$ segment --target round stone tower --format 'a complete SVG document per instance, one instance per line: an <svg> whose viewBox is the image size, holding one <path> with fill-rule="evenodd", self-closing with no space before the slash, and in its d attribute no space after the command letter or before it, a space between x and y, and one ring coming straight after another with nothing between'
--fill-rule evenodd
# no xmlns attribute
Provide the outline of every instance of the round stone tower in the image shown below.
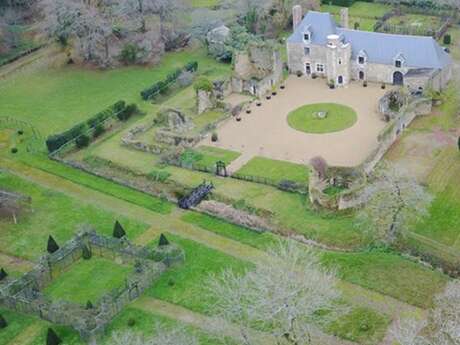
<svg viewBox="0 0 460 345"><path fill-rule="evenodd" d="M346 86L350 81L351 67L350 69L351 61L351 43L344 43L342 37L338 35L334 34L328 36L327 51L326 57L327 61L327 66L326 70L328 83L332 84L336 87Z"/></svg>

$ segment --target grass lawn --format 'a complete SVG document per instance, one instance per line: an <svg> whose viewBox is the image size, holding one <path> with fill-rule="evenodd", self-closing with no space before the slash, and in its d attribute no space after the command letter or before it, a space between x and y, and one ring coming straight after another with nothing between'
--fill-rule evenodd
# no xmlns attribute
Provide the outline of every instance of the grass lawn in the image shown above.
<svg viewBox="0 0 460 345"><path fill-rule="evenodd" d="M151 107L148 103L142 101L140 95L142 89L165 77L173 69L184 66L189 61L196 60L200 64L199 73L213 70L217 73L224 74L230 69L229 65L220 64L208 56L204 48L166 54L159 65L154 67L126 67L103 71L91 69L84 69L74 66L50 69L38 69L29 73L15 75L0 82L0 113L26 121L37 127L45 136L69 128L74 124L91 116L117 101L121 99L141 104L144 110L150 111Z"/></svg>
<svg viewBox="0 0 460 345"><path fill-rule="evenodd" d="M343 105L332 103L319 103L317 104L305 105L291 112L288 116L288 122L291 127L299 131L318 134L325 133L337 132L353 126L357 120L357 113L351 108ZM326 112L326 118L318 118L318 112Z"/></svg>
<svg viewBox="0 0 460 345"><path fill-rule="evenodd" d="M53 299L64 300L85 305L87 301L95 303L105 294L114 289L124 286L125 280L133 269L133 267L116 264L114 261L103 258L94 255L90 260L79 260L70 266L68 270L57 277L52 282L45 290L45 294Z"/></svg>
<svg viewBox="0 0 460 345"><path fill-rule="evenodd" d="M299 164L260 157L253 158L240 169L237 172L238 174L255 176L269 179L278 183L284 180L293 181L302 184L308 184L309 170L307 166Z"/></svg>
<svg viewBox="0 0 460 345"><path fill-rule="evenodd" d="M219 0L188 0L188 1L192 7L197 8L207 8L216 6L219 4Z"/></svg>
<svg viewBox="0 0 460 345"><path fill-rule="evenodd" d="M226 165L230 165L229 164L240 156L240 153L234 151L218 148L206 146L201 146L194 149L188 149L181 155L181 159L183 163L191 165L194 164L201 166L212 168L215 168L217 161L223 161Z"/></svg>
<svg viewBox="0 0 460 345"><path fill-rule="evenodd" d="M220 345L220 342L202 331L180 323L174 320L157 315L153 309L151 313L131 307L127 307L119 314L116 317L109 326L107 331L107 335L103 344L110 345L114 344L110 341L111 335L114 332L132 331L133 332L140 333L148 337L154 334L155 325L159 324L167 328L172 329L180 327L193 334L198 338L200 345ZM134 325L128 326L129 320L134 321Z"/></svg>
<svg viewBox="0 0 460 345"><path fill-rule="evenodd" d="M218 274L225 268L236 270L238 272L242 272L251 266L251 264L189 240L187 240L171 234L165 234L172 242L176 243L184 249L186 258L184 264L172 268L165 272L146 293L151 296L171 303L180 305L194 311L207 314L211 313L213 302L206 290L206 281L211 274ZM157 239L151 243L157 243Z"/></svg>
<svg viewBox="0 0 460 345"><path fill-rule="evenodd" d="M94 176L76 169L74 169L65 165L48 159L46 155L24 155L21 159L24 163L47 172L67 179L73 182L98 191L138 205L161 214L169 214L174 207L174 205L166 200L161 199L153 196L110 181L100 177ZM152 165L148 172L150 172Z"/></svg>
<svg viewBox="0 0 460 345"><path fill-rule="evenodd" d="M0 345L6 345L33 323L36 319L25 315L14 312L6 309L0 308L0 313L9 325L5 328L0 330Z"/></svg>
<svg viewBox="0 0 460 345"><path fill-rule="evenodd" d="M277 236L269 232L259 233L234 224L229 223L225 221L208 215L195 212L188 212L180 218L185 222L196 225L205 230L213 232L220 235L260 249L265 249L278 243Z"/></svg>
<svg viewBox="0 0 460 345"><path fill-rule="evenodd" d="M350 17L371 18L373 19L382 17L386 13L392 8L390 6L383 4L377 3L361 2L357 1L349 9L349 13ZM333 5L321 4L321 12L328 12L332 14L339 14L341 7ZM350 26L352 23L350 20Z"/></svg>
<svg viewBox="0 0 460 345"><path fill-rule="evenodd" d="M140 221L129 220L91 205L85 204L78 200L61 193L47 189L10 174L0 172L0 185L5 189L21 193L32 198L32 203L29 211L19 218L19 223L15 224L11 221L0 221L0 251L13 255L30 259L36 259L45 253L47 240L50 233L60 243L67 241L73 236L79 225L84 224L89 224L93 226L101 233L111 235L115 220L119 219L127 231L129 236L133 238L143 232L148 227Z"/></svg>
<svg viewBox="0 0 460 345"><path fill-rule="evenodd" d="M378 344L384 337L388 326L390 322L389 318L382 315L372 310L364 308L355 308L345 315L327 325L326 328L328 332L344 339L359 343L360 344Z"/></svg>
<svg viewBox="0 0 460 345"><path fill-rule="evenodd" d="M396 298L407 303L424 308L431 307L433 296L442 290L447 281L447 277L437 271L431 270L406 259L396 254L374 251L376 252L368 252L348 254L333 252L327 252L322 254L322 262L329 267L336 267L341 278L350 282L361 286Z"/></svg>

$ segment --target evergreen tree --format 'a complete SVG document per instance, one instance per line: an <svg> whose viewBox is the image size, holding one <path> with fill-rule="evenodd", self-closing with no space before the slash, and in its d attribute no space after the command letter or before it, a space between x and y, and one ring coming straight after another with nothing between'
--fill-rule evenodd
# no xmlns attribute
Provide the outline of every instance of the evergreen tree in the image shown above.
<svg viewBox="0 0 460 345"><path fill-rule="evenodd" d="M161 234L160 237L159 241L159 245L160 247L162 246L166 246L170 244L169 240L168 240L164 234Z"/></svg>
<svg viewBox="0 0 460 345"><path fill-rule="evenodd" d="M91 309L95 308L94 307L91 301L89 299L86 304L86 308L87 310Z"/></svg>
<svg viewBox="0 0 460 345"><path fill-rule="evenodd" d="M58 345L62 343L62 341L56 333L52 328L48 328L47 336L46 345Z"/></svg>
<svg viewBox="0 0 460 345"><path fill-rule="evenodd" d="M87 245L84 245L82 248L82 256L84 260L88 260L91 259L92 255L91 251Z"/></svg>
<svg viewBox="0 0 460 345"><path fill-rule="evenodd" d="M47 249L48 253L52 254L52 253L56 252L59 248L59 246L52 236L50 235L48 239Z"/></svg>
<svg viewBox="0 0 460 345"><path fill-rule="evenodd" d="M113 237L120 239L125 236L126 236L126 233L124 229L121 224L117 221L116 221L114 226L113 233Z"/></svg>
<svg viewBox="0 0 460 345"><path fill-rule="evenodd" d="M7 277L8 275L6 271L2 268L0 270L0 281L1 281Z"/></svg>
<svg viewBox="0 0 460 345"><path fill-rule="evenodd" d="M8 325L8 324L4 317L0 314L0 329L3 329L7 327Z"/></svg>

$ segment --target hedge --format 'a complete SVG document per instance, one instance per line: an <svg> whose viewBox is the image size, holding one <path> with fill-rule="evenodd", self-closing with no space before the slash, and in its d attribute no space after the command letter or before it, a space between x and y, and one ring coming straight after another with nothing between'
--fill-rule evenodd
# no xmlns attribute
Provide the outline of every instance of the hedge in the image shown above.
<svg viewBox="0 0 460 345"><path fill-rule="evenodd" d="M148 88L141 91L141 96L143 100L148 100L152 98L161 93L165 93L169 88L178 78L183 71L196 72L198 68L198 62L194 61L186 64L183 68L179 68L167 75L165 79L157 82Z"/></svg>
<svg viewBox="0 0 460 345"><path fill-rule="evenodd" d="M47 148L50 153L56 151L69 141L73 140L86 133L90 129L94 128L102 123L109 118L120 113L123 113L128 111L132 111L132 105L128 106L126 104L124 101L119 101L101 112L93 116L84 122L78 124L74 126L68 130L61 133L55 134L48 137L46 141Z"/></svg>

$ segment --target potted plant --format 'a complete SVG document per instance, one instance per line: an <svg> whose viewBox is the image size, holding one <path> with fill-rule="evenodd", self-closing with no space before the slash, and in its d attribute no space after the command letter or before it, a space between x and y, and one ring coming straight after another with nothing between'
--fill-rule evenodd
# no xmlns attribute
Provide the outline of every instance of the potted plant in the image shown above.
<svg viewBox="0 0 460 345"><path fill-rule="evenodd" d="M283 90L285 89L285 85L284 84L280 86L280 89Z"/></svg>
<svg viewBox="0 0 460 345"><path fill-rule="evenodd" d="M364 81L363 83L363 87L367 87L368 86L367 81Z"/></svg>
<svg viewBox="0 0 460 345"><path fill-rule="evenodd" d="M334 80L331 79L328 84L330 89L334 89L335 87L335 85Z"/></svg>
<svg viewBox="0 0 460 345"><path fill-rule="evenodd" d="M256 106L260 107L262 104L262 102L261 101L257 101L256 104Z"/></svg>
<svg viewBox="0 0 460 345"><path fill-rule="evenodd" d="M238 115L236 118L236 121L240 122L242 120L241 116Z"/></svg>
<svg viewBox="0 0 460 345"><path fill-rule="evenodd" d="M385 89L386 88L386 84L384 83L382 83L381 88L381 89Z"/></svg>
<svg viewBox="0 0 460 345"><path fill-rule="evenodd" d="M312 75L312 79L316 79L317 77L317 76L314 72Z"/></svg>
<svg viewBox="0 0 460 345"><path fill-rule="evenodd" d="M251 114L251 112L252 112L250 108L249 108L247 109L246 110L246 114Z"/></svg>
<svg viewBox="0 0 460 345"><path fill-rule="evenodd" d="M218 140L218 136L217 132L213 132L211 138L212 142L217 142Z"/></svg>
<svg viewBox="0 0 460 345"><path fill-rule="evenodd" d="M272 99L271 98L271 95L267 95L266 98L268 100Z"/></svg>
<svg viewBox="0 0 460 345"><path fill-rule="evenodd" d="M301 78L300 77L304 74L300 71L297 71L296 75L297 73L297 77Z"/></svg>

